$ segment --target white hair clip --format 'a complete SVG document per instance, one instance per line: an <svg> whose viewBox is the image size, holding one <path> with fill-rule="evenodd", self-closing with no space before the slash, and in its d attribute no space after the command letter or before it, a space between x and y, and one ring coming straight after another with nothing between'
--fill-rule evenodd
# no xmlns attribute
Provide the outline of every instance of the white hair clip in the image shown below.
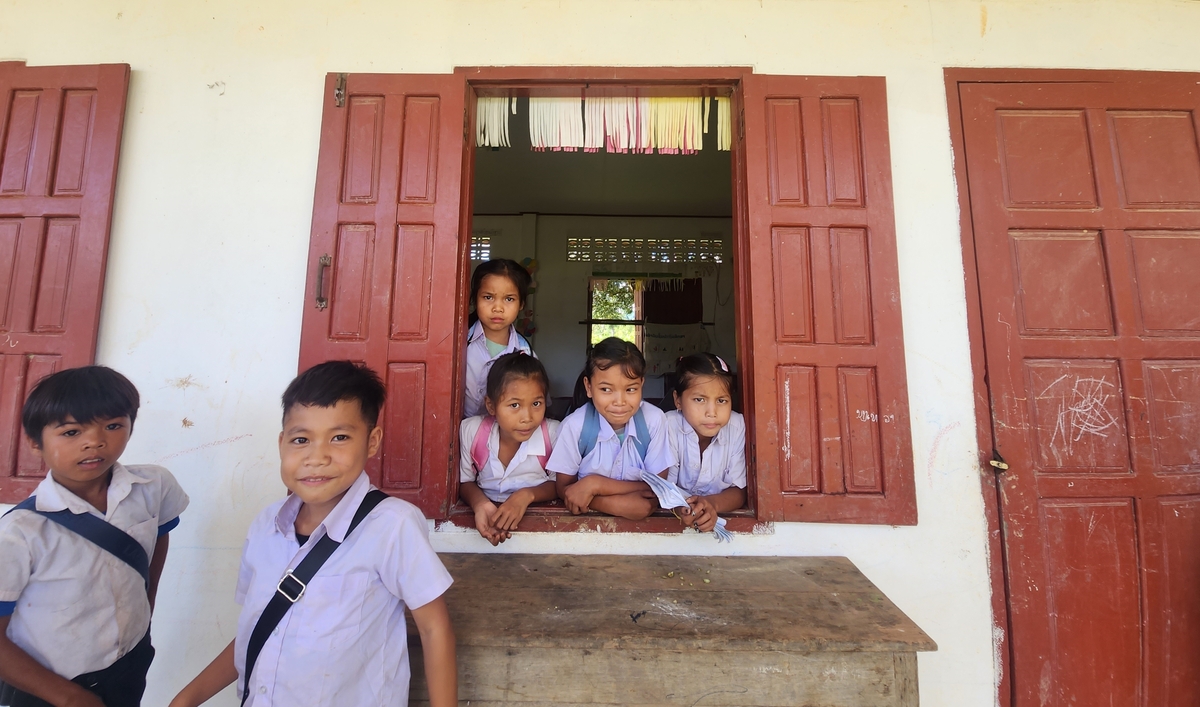
<svg viewBox="0 0 1200 707"><path fill-rule="evenodd" d="M714 354L714 356L719 363L722 369L725 373L729 373L730 371L724 360L719 356Z"/></svg>

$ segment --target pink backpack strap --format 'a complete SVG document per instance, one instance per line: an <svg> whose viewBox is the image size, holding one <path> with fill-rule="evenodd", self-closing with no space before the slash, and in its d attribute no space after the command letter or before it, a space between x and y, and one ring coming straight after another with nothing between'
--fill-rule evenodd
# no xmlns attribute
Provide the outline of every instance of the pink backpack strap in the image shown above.
<svg viewBox="0 0 1200 707"><path fill-rule="evenodd" d="M483 418L473 440L471 452L471 457L477 473L481 473L485 467L489 457L488 442L490 433L496 421L493 416L488 415Z"/></svg>
<svg viewBox="0 0 1200 707"><path fill-rule="evenodd" d="M538 456L538 461L544 471L552 451L551 441L548 426L548 422L544 419L540 426L543 438L545 454Z"/></svg>

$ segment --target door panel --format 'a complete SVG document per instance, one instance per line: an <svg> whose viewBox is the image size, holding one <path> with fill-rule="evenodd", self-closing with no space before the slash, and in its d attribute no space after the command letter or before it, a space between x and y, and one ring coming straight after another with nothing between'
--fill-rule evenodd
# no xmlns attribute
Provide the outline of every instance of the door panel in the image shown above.
<svg viewBox="0 0 1200 707"><path fill-rule="evenodd" d="M94 359L117 166L130 68L124 65L29 67L17 62L0 62L0 355L0 503L20 500L31 492L45 472L40 459L27 448L20 430L20 409L29 389L45 376L59 369L90 364Z"/></svg>
<svg viewBox="0 0 1200 707"><path fill-rule="evenodd" d="M383 377L389 394L380 421L385 433L380 455L369 461L367 471L380 488L417 504L428 517L446 517L449 511L447 487L453 462L449 454L457 427L452 414L458 315L460 269L465 261L459 247L460 194L464 148L465 81L453 75L347 75L343 106L334 98L337 76L331 74L327 82L310 251L310 267L301 343L300 370L325 360L346 359L365 362Z"/></svg>
<svg viewBox="0 0 1200 707"><path fill-rule="evenodd" d="M1200 104L1195 77L1154 77L1099 82L959 84L965 149L995 446L1009 466L1000 481L1015 705L1195 705L1197 694L1196 646L1200 644L1200 595L1178 583L1200 571L1200 554L1194 548L1200 477L1200 284L1200 166L1195 113Z"/></svg>

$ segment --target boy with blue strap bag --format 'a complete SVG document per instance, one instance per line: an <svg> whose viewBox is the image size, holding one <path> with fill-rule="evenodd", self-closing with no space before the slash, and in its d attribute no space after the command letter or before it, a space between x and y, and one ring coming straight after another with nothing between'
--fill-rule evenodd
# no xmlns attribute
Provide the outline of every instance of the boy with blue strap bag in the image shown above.
<svg viewBox="0 0 1200 707"><path fill-rule="evenodd" d="M22 425L31 445L50 470L33 495L0 518L0 634L0 677L6 684L0 692L0 704L24 707L51 705L134 707L140 704L153 654L148 627L157 586L166 557L169 534L189 500L167 469L155 466L124 466L117 461L128 442L140 401L136 388L122 375L105 367L91 366L54 373L37 384L23 408Z"/></svg>

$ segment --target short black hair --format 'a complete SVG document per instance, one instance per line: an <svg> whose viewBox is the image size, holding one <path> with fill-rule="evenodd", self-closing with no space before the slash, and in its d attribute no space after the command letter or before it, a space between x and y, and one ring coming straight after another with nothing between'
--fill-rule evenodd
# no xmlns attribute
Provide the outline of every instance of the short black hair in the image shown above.
<svg viewBox="0 0 1200 707"><path fill-rule="evenodd" d="M42 378L31 391L22 408L22 426L27 436L40 448L42 441L42 432L47 425L64 423L68 417L83 425L99 419L108 419L129 416L132 425L140 405L140 396L135 386L122 374L110 368L94 365L62 370Z"/></svg>
<svg viewBox="0 0 1200 707"><path fill-rule="evenodd" d="M495 360L488 373L486 384L486 397L494 404L498 404L505 387L512 379L528 379L535 380L543 386L543 396L548 396L549 379L544 365L535 357L521 351L517 351L502 355Z"/></svg>
<svg viewBox="0 0 1200 707"><path fill-rule="evenodd" d="M364 364L346 360L337 360L318 364L303 372L292 381L282 395L283 418L296 406L334 407L339 401L358 401L364 419L372 429L377 426L379 414L386 397L385 387L378 374Z"/></svg>

